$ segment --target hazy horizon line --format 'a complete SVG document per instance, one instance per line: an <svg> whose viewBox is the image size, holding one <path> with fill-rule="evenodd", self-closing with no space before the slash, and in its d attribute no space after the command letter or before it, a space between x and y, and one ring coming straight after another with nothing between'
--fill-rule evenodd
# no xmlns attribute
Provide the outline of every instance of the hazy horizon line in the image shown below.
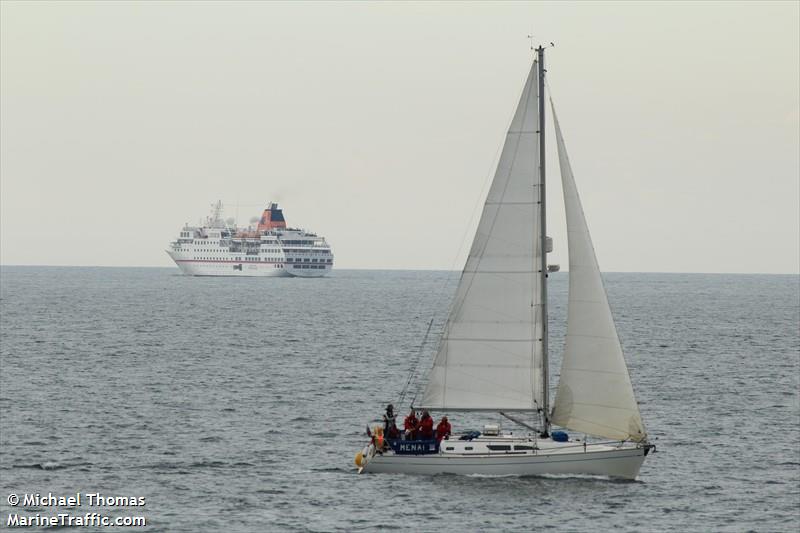
<svg viewBox="0 0 800 533"><path fill-rule="evenodd" d="M0 263L0 268L14 267L19 268L94 268L121 269L174 269L180 271L177 266L130 265L123 266L117 265L63 265L41 264L6 264ZM607 271L603 270L602 273L621 274L692 274L715 275L764 275L787 276L800 276L800 272L707 272L699 271L695 272L677 271ZM435 268L382 268L360 267L347 267L337 268L331 271L378 271L401 272L447 272L458 273L463 270ZM568 268L550 274L569 273ZM192 277L227 277L225 276L188 276Z"/></svg>

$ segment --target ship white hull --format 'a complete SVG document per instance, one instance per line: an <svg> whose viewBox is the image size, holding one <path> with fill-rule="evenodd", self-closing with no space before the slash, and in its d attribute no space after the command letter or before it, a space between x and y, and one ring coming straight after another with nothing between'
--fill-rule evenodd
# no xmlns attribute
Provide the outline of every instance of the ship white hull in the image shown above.
<svg viewBox="0 0 800 533"><path fill-rule="evenodd" d="M176 264L183 274L191 276L223 276L246 277L322 277L329 273L331 269L330 265L314 270L295 268L291 264L261 262L253 263L230 260L222 260L206 261L177 258L175 253L168 250L167 252Z"/></svg>
<svg viewBox="0 0 800 533"><path fill-rule="evenodd" d="M556 447L523 454L500 454L480 455L439 453L427 455L398 455L391 451L381 454L374 454L363 468L362 472L379 473L480 475L495 476L592 475L626 479L635 479L649 449L645 447L632 445L621 447L590 444L585 449L570 442L569 448L563 449Z"/></svg>

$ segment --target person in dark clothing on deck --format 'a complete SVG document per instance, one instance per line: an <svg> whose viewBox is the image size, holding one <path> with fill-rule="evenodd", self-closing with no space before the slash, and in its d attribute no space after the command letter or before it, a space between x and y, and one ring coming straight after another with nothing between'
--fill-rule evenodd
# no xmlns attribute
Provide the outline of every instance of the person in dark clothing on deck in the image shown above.
<svg viewBox="0 0 800 533"><path fill-rule="evenodd" d="M404 424L405 436L406 440L413 440L416 438L419 422L413 409L411 409L410 413L404 420Z"/></svg>
<svg viewBox="0 0 800 533"><path fill-rule="evenodd" d="M433 439L433 420L427 410L424 410L422 416L419 423L418 439L422 440L428 440Z"/></svg>
<svg viewBox="0 0 800 533"><path fill-rule="evenodd" d="M401 435L399 429L398 429L394 420L393 419L386 434L387 439L395 440L396 439L400 439Z"/></svg>
<svg viewBox="0 0 800 533"><path fill-rule="evenodd" d="M394 413L392 404L389 404L386 409L386 411L383 415L384 435L388 435L392 426L396 426L396 416Z"/></svg>
<svg viewBox="0 0 800 533"><path fill-rule="evenodd" d="M451 426L448 420L447 416L443 416L436 429L436 434L437 442L441 442L441 440L449 438L451 431Z"/></svg>

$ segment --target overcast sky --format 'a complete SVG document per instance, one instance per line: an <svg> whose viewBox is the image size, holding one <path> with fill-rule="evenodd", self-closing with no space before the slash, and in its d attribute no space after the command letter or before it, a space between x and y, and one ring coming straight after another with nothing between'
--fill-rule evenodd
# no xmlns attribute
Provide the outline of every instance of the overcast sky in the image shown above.
<svg viewBox="0 0 800 533"><path fill-rule="evenodd" d="M0 16L0 264L169 266L165 249L185 222L196 223L218 198L227 203L227 214L246 224L269 200L279 200L290 223L327 236L340 268L460 269L531 57L527 34L557 46L547 51L549 80L602 270L608 271L797 273L800 269L800 47L798 2L620 3L379 3L2 2ZM568 264L556 157L549 158L549 226L556 243L552 263Z"/></svg>

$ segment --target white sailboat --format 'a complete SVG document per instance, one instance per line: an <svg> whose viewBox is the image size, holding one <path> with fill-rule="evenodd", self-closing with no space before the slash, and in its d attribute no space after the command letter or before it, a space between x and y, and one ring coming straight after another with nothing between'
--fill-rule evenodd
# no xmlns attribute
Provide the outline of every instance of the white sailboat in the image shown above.
<svg viewBox="0 0 800 533"><path fill-rule="evenodd" d="M539 47L506 137L502 153L421 400L411 407L441 413L461 411L486 411L499 413L535 431L525 436L504 433L495 426L486 426L481 435L463 439L455 435L440 443L398 440L384 443L373 440L355 457L359 472L436 473L503 475L583 474L635 479L645 458L654 446L649 444L614 323L557 118L553 110L567 222L569 262L569 292L566 342L559 382L552 410L549 404L547 301L547 257L551 240L546 236L544 102L544 47ZM594 437L591 441L570 439L565 431L551 431L553 425ZM529 426L508 413L537 415L538 427Z"/></svg>

